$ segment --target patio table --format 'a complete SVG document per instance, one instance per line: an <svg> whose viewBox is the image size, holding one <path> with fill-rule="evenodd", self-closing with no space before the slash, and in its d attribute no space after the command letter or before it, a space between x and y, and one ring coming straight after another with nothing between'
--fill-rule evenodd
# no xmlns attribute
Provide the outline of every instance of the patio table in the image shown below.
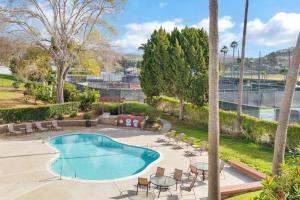
<svg viewBox="0 0 300 200"><path fill-rule="evenodd" d="M208 170L208 163L204 162L199 162L192 164L192 165L198 169L200 171L202 171L203 181L205 181L205 172L209 171Z"/></svg>
<svg viewBox="0 0 300 200"><path fill-rule="evenodd" d="M158 186L159 190L158 198L159 198L161 190L163 189L167 189L171 186L175 185L176 184L176 180L172 177L168 176L154 176L150 178L150 182L155 185Z"/></svg>

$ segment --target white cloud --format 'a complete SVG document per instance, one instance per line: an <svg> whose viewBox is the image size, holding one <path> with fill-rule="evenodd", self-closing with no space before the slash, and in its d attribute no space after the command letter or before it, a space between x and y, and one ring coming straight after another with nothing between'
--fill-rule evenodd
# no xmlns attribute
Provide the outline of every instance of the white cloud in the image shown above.
<svg viewBox="0 0 300 200"><path fill-rule="evenodd" d="M114 42L114 45L117 49L127 53L136 53L139 46L147 41L150 37L154 30L163 27L167 32L171 32L176 26L178 29L182 29L185 25L182 19L178 18L178 19L169 20L165 21L156 21L140 23L133 23L126 25L126 30L125 34ZM219 19L219 30L221 33L220 37L221 43L227 43L233 41L236 37L234 34L227 31L235 26L235 24L230 16L224 16ZM190 26L192 27L199 28L203 28L208 31L208 19L204 19L197 23Z"/></svg>
<svg viewBox="0 0 300 200"><path fill-rule="evenodd" d="M219 28L219 32L223 32L234 27L235 25L236 24L232 21L232 17L230 16L226 16L219 18L218 24ZM198 28L204 27L203 28L208 31L209 25L209 18L207 18L200 21L200 22L192 26Z"/></svg>
<svg viewBox="0 0 300 200"><path fill-rule="evenodd" d="M159 4L159 5L161 8L167 6L169 4L166 2L162 2L160 3Z"/></svg>
<svg viewBox="0 0 300 200"><path fill-rule="evenodd" d="M161 22L157 21L148 22L142 23L134 23L126 25L126 31L125 35L121 38L116 40L114 43L115 46L122 51L130 53L136 52L139 46L144 43L148 40L155 29L160 29L158 28L163 27L166 31L170 32L175 28L173 27L178 27L179 29L183 28L183 27L182 23L181 25L182 19L172 19L174 20L169 20Z"/></svg>
<svg viewBox="0 0 300 200"><path fill-rule="evenodd" d="M275 15L267 21L263 23L260 19L256 19L248 22L248 29L247 33L249 40L259 45L273 46L282 45L293 45L300 31L300 13L290 13L280 12Z"/></svg>

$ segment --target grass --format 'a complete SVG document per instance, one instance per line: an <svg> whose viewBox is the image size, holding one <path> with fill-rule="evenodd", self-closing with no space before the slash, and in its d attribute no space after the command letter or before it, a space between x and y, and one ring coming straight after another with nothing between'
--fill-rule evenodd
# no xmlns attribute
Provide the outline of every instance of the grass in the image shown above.
<svg viewBox="0 0 300 200"><path fill-rule="evenodd" d="M40 101L35 102L31 97L28 101L29 102L25 102L24 99L23 91L21 90L7 89L3 89L1 90L0 91L0 108L15 108L26 107L30 107L38 105L42 105L44 104Z"/></svg>
<svg viewBox="0 0 300 200"><path fill-rule="evenodd" d="M226 200L252 200L259 195L261 191L255 191L257 192L253 192L244 194L229 198Z"/></svg>
<svg viewBox="0 0 300 200"><path fill-rule="evenodd" d="M231 160L236 160L244 163L266 174L271 175L271 170L273 154L273 150L271 147L264 145L256 144L252 142L245 139L239 138L234 138L230 136L224 135L220 135L220 153L221 159L226 161ZM189 137L193 137L196 139L195 144L199 144L201 141L208 140L208 135L207 130L194 127L191 125L184 122L178 121L177 118L170 116L163 116L172 123L173 127L177 132L183 132Z"/></svg>
<svg viewBox="0 0 300 200"><path fill-rule="evenodd" d="M12 87L12 85L15 81L15 78L11 75L0 74L0 87Z"/></svg>

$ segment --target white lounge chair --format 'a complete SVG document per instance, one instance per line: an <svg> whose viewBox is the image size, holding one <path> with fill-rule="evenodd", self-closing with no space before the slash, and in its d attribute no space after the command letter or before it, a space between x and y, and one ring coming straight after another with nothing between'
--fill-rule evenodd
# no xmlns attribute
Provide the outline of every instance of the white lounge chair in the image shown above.
<svg viewBox="0 0 300 200"><path fill-rule="evenodd" d="M181 147L180 142L182 142L182 141L185 136L185 134L184 133L180 133L179 136L174 138L174 145L173 149L182 149L182 145Z"/></svg>
<svg viewBox="0 0 300 200"><path fill-rule="evenodd" d="M193 143L195 139L196 138L190 137L186 142L186 144L187 150L185 151L186 155L191 156L196 156L197 155L194 149L190 150L189 149L190 145L193 149L194 148Z"/></svg>
<svg viewBox="0 0 300 200"><path fill-rule="evenodd" d="M196 147L196 152L199 152L200 156L203 155L201 154L207 150L208 142L207 141L203 141L197 149Z"/></svg>
<svg viewBox="0 0 300 200"><path fill-rule="evenodd" d="M57 121L55 120L53 120L52 123L52 127L56 130L62 130L63 128L59 126L58 125Z"/></svg>
<svg viewBox="0 0 300 200"><path fill-rule="evenodd" d="M25 124L26 126L26 133L33 133L34 132L32 127L32 123L27 123Z"/></svg>
<svg viewBox="0 0 300 200"><path fill-rule="evenodd" d="M9 133L18 134L22 134L22 131L15 130L14 128L14 124L8 124L8 127Z"/></svg>
<svg viewBox="0 0 300 200"><path fill-rule="evenodd" d="M42 122L35 122L35 124L36 128L40 131L48 131L48 128L43 127L41 123Z"/></svg>

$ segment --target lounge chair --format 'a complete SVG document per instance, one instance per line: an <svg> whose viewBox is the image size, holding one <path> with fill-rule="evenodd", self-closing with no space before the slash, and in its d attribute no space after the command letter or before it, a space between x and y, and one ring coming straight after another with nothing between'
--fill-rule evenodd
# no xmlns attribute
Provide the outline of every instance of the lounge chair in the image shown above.
<svg viewBox="0 0 300 200"><path fill-rule="evenodd" d="M225 175L224 171L225 163L223 160L220 160L220 174L224 176L224 180L225 179Z"/></svg>
<svg viewBox="0 0 300 200"><path fill-rule="evenodd" d="M35 124L36 128L40 131L48 131L48 128L43 127L41 123L42 122L35 122Z"/></svg>
<svg viewBox="0 0 300 200"><path fill-rule="evenodd" d="M182 141L185 136L185 134L184 133L180 133L180 135L179 136L174 138L174 149L181 149L182 148L180 144L181 141L182 143Z"/></svg>
<svg viewBox="0 0 300 200"><path fill-rule="evenodd" d="M33 133L34 132L32 128L32 123L27 123L25 124L26 126L26 133Z"/></svg>
<svg viewBox="0 0 300 200"><path fill-rule="evenodd" d="M147 189L146 197L147 196L148 198L149 186L150 188L150 183L147 178L142 178L138 177L138 182L137 186L136 195L138 194L138 189L142 187L146 187Z"/></svg>
<svg viewBox="0 0 300 200"><path fill-rule="evenodd" d="M52 123L52 127L56 130L62 130L63 128L59 126L58 125L57 121L55 120L53 120Z"/></svg>
<svg viewBox="0 0 300 200"><path fill-rule="evenodd" d="M176 137L176 133L173 129L171 132L169 132L165 135L168 139L167 144L171 144L173 138L174 139Z"/></svg>
<svg viewBox="0 0 300 200"><path fill-rule="evenodd" d="M10 135L12 133L16 135L17 134L22 134L22 131L15 130L14 128L14 124L8 124L8 128Z"/></svg>
<svg viewBox="0 0 300 200"><path fill-rule="evenodd" d="M195 151L188 150L189 146L193 147L193 145L195 138L191 137L186 141L186 145L187 149L185 152L186 155L189 156L196 156L196 155Z"/></svg>
<svg viewBox="0 0 300 200"><path fill-rule="evenodd" d="M168 138L170 133L171 132L166 132L168 133L165 133L163 138L157 138L156 142L161 143L166 142L166 138Z"/></svg>
<svg viewBox="0 0 300 200"><path fill-rule="evenodd" d="M201 157L201 155L203 155L201 154L207 150L208 141L207 143L207 141L203 141L197 149L196 147L196 152L199 152Z"/></svg>

